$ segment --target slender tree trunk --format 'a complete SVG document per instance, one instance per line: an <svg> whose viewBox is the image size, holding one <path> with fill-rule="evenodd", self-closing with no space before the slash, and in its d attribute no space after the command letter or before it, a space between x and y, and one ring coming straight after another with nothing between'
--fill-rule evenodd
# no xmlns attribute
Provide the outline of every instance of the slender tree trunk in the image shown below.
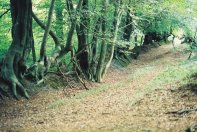
<svg viewBox="0 0 197 132"><path fill-rule="evenodd" d="M78 48L77 55L77 59L79 62L80 67L83 73L89 77L87 78L90 78L89 67L90 69L89 58L88 41L88 29L89 23L88 4L88 0L83 0L81 10L80 25L76 24L76 29L78 41ZM74 10L72 0L67 0L67 8L70 18L71 22L73 22L73 14Z"/></svg>
<svg viewBox="0 0 197 132"><path fill-rule="evenodd" d="M29 98L29 97L24 87L20 81L21 79L21 75L23 74L24 66L21 62L25 60L31 50L31 46L33 41L32 24L32 5L31 0L10 0L12 23L12 36L13 40L9 49L4 59L1 71L1 74L4 80L6 80L10 85L12 89L13 94L18 100L17 89L18 88L22 91L23 95L27 98Z"/></svg>
<svg viewBox="0 0 197 132"><path fill-rule="evenodd" d="M44 58L46 58L46 43L47 39L51 26L52 21L52 17L54 6L55 0L51 0L51 3L48 15L48 19L47 24L43 38L40 51L40 61L44 61Z"/></svg>
<svg viewBox="0 0 197 132"><path fill-rule="evenodd" d="M50 29L49 34L52 38L54 42L56 47L60 45L59 39L55 33L51 30ZM46 26L41 22L37 16L33 13L32 16L35 21L42 29L46 30Z"/></svg>
<svg viewBox="0 0 197 132"><path fill-rule="evenodd" d="M62 0L57 0L56 2L55 9L55 13L56 19L55 23L57 23L55 25L56 33L59 37L60 38L63 40L63 34L64 36L63 29L63 11L64 7L63 9L63 4Z"/></svg>
<svg viewBox="0 0 197 132"><path fill-rule="evenodd" d="M74 16L73 15L75 16L73 17L72 18L71 26L69 31L68 34L65 46L60 52L60 53L57 58L57 60L59 60L66 54L70 51L72 51L73 47L72 43L72 39L77 23L77 18L76 14L72 14L70 15ZM76 11L74 12L80 12L80 11L82 4L83 0L79 0L78 4L76 8ZM67 0L68 3L70 3L73 1Z"/></svg>
<svg viewBox="0 0 197 132"><path fill-rule="evenodd" d="M89 56L90 56L90 77L88 77L92 80L95 80L96 70L97 58L98 42L98 34L100 30L101 26L101 19L100 16L96 22L96 26L95 26L93 34L91 47Z"/></svg>
<svg viewBox="0 0 197 132"><path fill-rule="evenodd" d="M96 75L95 80L98 82L102 82L103 76L103 70L105 66L105 60L107 49L106 39L105 41L106 37L106 11L108 2L107 0L103 0L102 18L101 17L102 21L102 29L101 27L102 31L102 41L100 54L99 61L97 67Z"/></svg>
<svg viewBox="0 0 197 132"><path fill-rule="evenodd" d="M75 11L73 5L72 0L66 0L67 12L68 10L69 17L71 22L76 18L74 17Z"/></svg>
<svg viewBox="0 0 197 132"><path fill-rule="evenodd" d="M30 67L31 71L32 72L36 73L37 74L33 76L37 79L39 79L37 83L39 83L43 81L44 74L51 66L51 64L57 64L61 61L64 56L65 55L69 52L72 51L73 47L72 43L72 39L75 29L77 21L77 17L76 14L74 19L73 17L73 21L72 21L70 29L68 33L66 43L64 47L56 46L55 49L51 55L47 57L47 65L43 65L42 61L37 63L36 66L34 66ZM76 12L79 12L81 7L82 1L84 0L80 0L78 3L77 7L76 8Z"/></svg>
<svg viewBox="0 0 197 132"><path fill-rule="evenodd" d="M107 63L103 71L103 75L105 75L106 72L109 67L110 67L114 54L115 45L117 40L118 31L120 23L120 21L122 17L122 12L120 10L120 5L121 7L120 2L121 2L120 0L116 0L115 5L114 19L113 23L112 36L111 38L112 40L110 47L109 54L109 58Z"/></svg>
<svg viewBox="0 0 197 132"><path fill-rule="evenodd" d="M32 50L32 54L33 62L36 63L36 59L37 61L36 56L35 46L34 39L32 39L32 45L31 46ZM32 36L33 38L33 35Z"/></svg>

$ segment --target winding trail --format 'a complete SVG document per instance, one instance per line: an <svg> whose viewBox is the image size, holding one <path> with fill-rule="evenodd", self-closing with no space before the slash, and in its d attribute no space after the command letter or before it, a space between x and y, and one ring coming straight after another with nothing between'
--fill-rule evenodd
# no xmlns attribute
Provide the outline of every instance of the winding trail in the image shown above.
<svg viewBox="0 0 197 132"><path fill-rule="evenodd" d="M21 100L19 101L9 100L5 102L1 101L0 104L0 130L36 131L50 130L61 131L139 131L184 131L189 126L197 121L197 112L192 112L186 115L181 116L166 114L166 113L189 107L195 106L197 101L197 97L194 93L186 91L179 91L183 78L177 79L173 76L175 70L177 73L185 68L180 65L189 57L182 51L175 51L172 49L172 45L164 45L158 48L154 48L149 52L142 54L139 59L134 61L126 68L119 69L112 67L105 78L105 82L100 84L94 84L93 88L87 91L81 91L68 97L62 96L62 90L48 90L38 93L29 100ZM176 69L173 71L170 69Z"/></svg>

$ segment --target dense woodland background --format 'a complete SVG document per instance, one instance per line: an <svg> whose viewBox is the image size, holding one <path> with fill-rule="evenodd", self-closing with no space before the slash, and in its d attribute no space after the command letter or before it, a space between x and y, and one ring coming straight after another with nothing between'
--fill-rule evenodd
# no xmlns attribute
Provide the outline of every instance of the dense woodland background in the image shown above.
<svg viewBox="0 0 197 132"><path fill-rule="evenodd" d="M0 0L0 53L1 59L0 63L1 81L1 96L11 93L18 99L18 89L23 97L30 98L25 89L25 80L38 84L43 83L45 76L49 73L53 73L62 76L72 75L77 77L81 83L85 85L84 80L89 80L97 82L102 82L108 69L112 63L122 66L127 66L133 59L137 59L138 55L152 46L160 46L154 42L169 41L173 41L174 38L179 38L183 42L188 44L188 48L191 52L195 50L196 44L197 18L197 2L194 0L109 0L50 0L12 0L8 1ZM11 90L6 89L4 85L8 85Z"/></svg>

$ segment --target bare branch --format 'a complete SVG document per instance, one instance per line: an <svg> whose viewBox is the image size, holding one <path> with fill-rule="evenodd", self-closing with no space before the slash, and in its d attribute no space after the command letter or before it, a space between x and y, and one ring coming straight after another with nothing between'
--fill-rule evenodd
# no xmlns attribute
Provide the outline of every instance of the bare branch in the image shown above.
<svg viewBox="0 0 197 132"><path fill-rule="evenodd" d="M1 18L11 10L9 9L8 8L5 12L0 15L0 19Z"/></svg>
<svg viewBox="0 0 197 132"><path fill-rule="evenodd" d="M49 34L53 39L55 43L56 46L59 46L60 44L59 39L55 33L51 30L50 29ZM46 27L39 19L33 12L32 15L33 18L40 27L45 30L46 28Z"/></svg>

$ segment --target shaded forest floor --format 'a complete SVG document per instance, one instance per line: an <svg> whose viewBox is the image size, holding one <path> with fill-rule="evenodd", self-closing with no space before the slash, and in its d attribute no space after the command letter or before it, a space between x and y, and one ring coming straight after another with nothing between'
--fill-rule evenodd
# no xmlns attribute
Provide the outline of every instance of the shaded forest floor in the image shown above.
<svg viewBox="0 0 197 132"><path fill-rule="evenodd" d="M174 113L174 111L178 111L183 109L197 107L197 80L196 75L191 75L197 71L197 61L193 60L187 61L188 53L185 52L183 45L180 45L174 50L171 45L164 45L158 48L154 48L149 52L140 55L139 59L134 61L126 68L118 68L114 65L109 71L105 78L105 82L100 84L89 84L91 86L90 90L84 90L80 88L75 89L57 90L50 88L56 82L51 82L52 85L46 86L46 88L40 92L33 95L30 100L21 99L20 101L8 100L0 101L0 130L39 131L47 130L64 131L146 131L185 131L186 129L197 121L197 112L195 111L187 113L179 114Z"/></svg>

